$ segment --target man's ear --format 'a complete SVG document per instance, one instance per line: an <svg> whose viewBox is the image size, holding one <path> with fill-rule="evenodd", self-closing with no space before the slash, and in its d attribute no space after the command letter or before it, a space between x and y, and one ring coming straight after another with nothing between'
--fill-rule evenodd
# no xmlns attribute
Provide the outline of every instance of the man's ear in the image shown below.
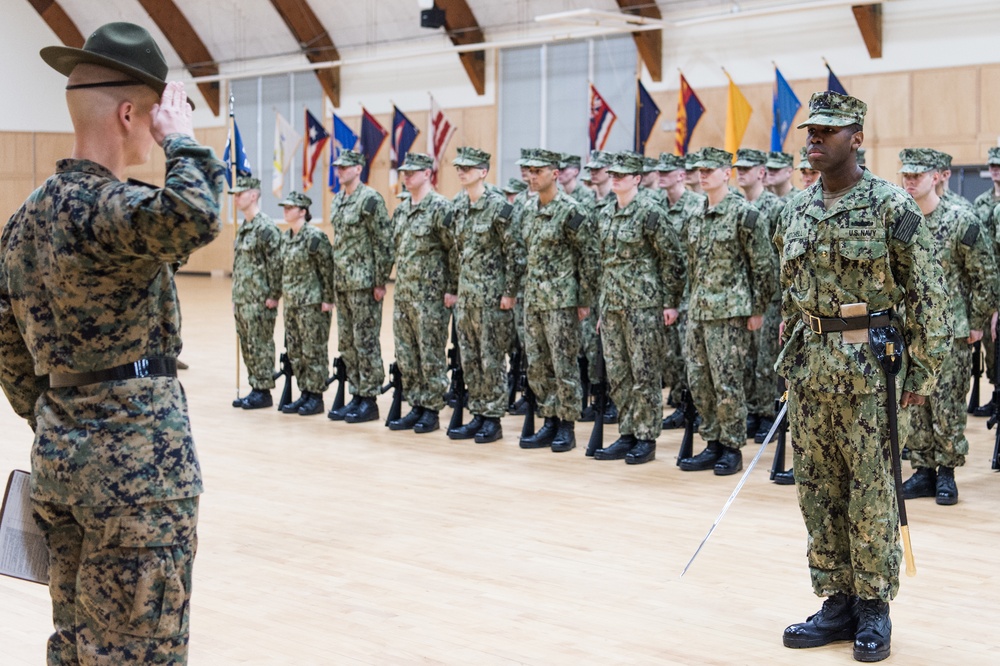
<svg viewBox="0 0 1000 666"><path fill-rule="evenodd" d="M864 131L857 131L852 137L852 145L855 149L860 148L863 142L864 136Z"/></svg>
<svg viewBox="0 0 1000 666"><path fill-rule="evenodd" d="M130 128L133 121L134 121L137 110L133 102L126 100L120 103L118 109L118 120L126 129Z"/></svg>

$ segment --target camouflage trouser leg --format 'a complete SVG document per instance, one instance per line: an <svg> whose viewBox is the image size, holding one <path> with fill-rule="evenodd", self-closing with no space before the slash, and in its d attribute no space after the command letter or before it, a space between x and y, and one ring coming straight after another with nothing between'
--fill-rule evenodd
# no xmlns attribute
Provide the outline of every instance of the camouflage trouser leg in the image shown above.
<svg viewBox="0 0 1000 666"><path fill-rule="evenodd" d="M906 410L912 412L905 444L909 447L911 465L915 468L958 467L963 465L970 446L964 432L967 418L966 399L972 362L971 347L964 339L955 338L950 352L943 360L933 392L922 405Z"/></svg>
<svg viewBox="0 0 1000 666"><path fill-rule="evenodd" d="M198 497L130 506L74 507L53 503L33 502L36 522L44 534L50 554L50 590L55 631L48 640L47 663L51 665L118 666L122 664L187 664L189 617L193 562L197 545Z"/></svg>
<svg viewBox="0 0 1000 666"><path fill-rule="evenodd" d="M396 362L402 374L405 397L411 406L419 406L438 411L445 407L444 395L448 388L447 367L445 350L447 341L450 310L439 300L416 302L396 301L393 316L393 326Z"/></svg>
<svg viewBox="0 0 1000 666"><path fill-rule="evenodd" d="M506 311L493 307L463 306L460 301L455 307L455 314L464 375L468 390L468 408L471 413L493 418L500 418L506 413L508 398L507 393L506 354L510 347L509 337L512 330L512 311Z"/></svg>
<svg viewBox="0 0 1000 666"><path fill-rule="evenodd" d="M607 374L611 396L619 410L619 433L634 435L637 439L654 440L660 435L662 421L661 390L662 363L657 360L663 349L663 317L661 308L648 308L602 312L602 332Z"/></svg>
<svg viewBox="0 0 1000 666"><path fill-rule="evenodd" d="M995 345L989 333L989 325L987 324L981 346L985 358L984 369L985 375L991 385L995 376ZM984 404L990 401L991 396L987 394L981 396L980 404Z"/></svg>
<svg viewBox="0 0 1000 666"><path fill-rule="evenodd" d="M777 377L774 367L779 350L780 301L774 301L767 306L761 328L753 333L755 355L752 388L746 395L748 412L772 419L775 415L775 402L780 394L777 387Z"/></svg>
<svg viewBox="0 0 1000 666"><path fill-rule="evenodd" d="M589 372L593 373L597 363L598 350L597 343L598 339L596 325L597 321L596 308L591 308L590 314L579 323L580 331L581 343L579 355L584 356L587 361Z"/></svg>
<svg viewBox="0 0 1000 666"><path fill-rule="evenodd" d="M892 600L898 590L901 553L894 481L888 444L888 420L884 394L827 393L791 385L788 412L799 503L808 535L807 553L814 593L824 597L838 593L855 594L864 599Z"/></svg>
<svg viewBox="0 0 1000 666"><path fill-rule="evenodd" d="M345 361L350 391L354 395L365 397L378 397L385 375L380 343L382 312L382 302L375 301L370 288L350 291L338 291L336 295L338 332L338 347L340 355Z"/></svg>
<svg viewBox="0 0 1000 666"><path fill-rule="evenodd" d="M247 370L249 383L252 388L261 390L274 388L275 384L274 376L275 354L274 331L277 314L277 308L268 308L262 304L235 304L235 320L242 354Z"/></svg>
<svg viewBox="0 0 1000 666"><path fill-rule="evenodd" d="M577 421L583 397L576 351L580 348L579 325L576 307L544 311L526 310L526 347L528 362L528 380L538 402L538 414L543 417L556 417L568 421Z"/></svg>
<svg viewBox="0 0 1000 666"><path fill-rule="evenodd" d="M510 336L510 347L508 354L513 356L519 345L523 351L526 343L525 318L525 309L523 303L523 296L519 296L512 311L512 318Z"/></svg>
<svg viewBox="0 0 1000 666"><path fill-rule="evenodd" d="M675 401L680 399L681 391L687 388L685 361L682 344L686 324L685 317L682 313L673 325L665 328L664 371L665 382Z"/></svg>
<svg viewBox="0 0 1000 666"><path fill-rule="evenodd" d="M299 389L314 393L323 393L326 389L326 381L329 363L328 352L328 343L331 319L331 312L323 312L319 303L310 305L286 307L284 313L287 351Z"/></svg>
<svg viewBox="0 0 1000 666"><path fill-rule="evenodd" d="M689 385L693 401L703 419L699 432L706 441L719 441L723 446L739 449L746 444L746 423L747 409L744 391L745 371L745 359L749 345L749 332L746 328L746 317L705 321L688 320L685 347Z"/></svg>

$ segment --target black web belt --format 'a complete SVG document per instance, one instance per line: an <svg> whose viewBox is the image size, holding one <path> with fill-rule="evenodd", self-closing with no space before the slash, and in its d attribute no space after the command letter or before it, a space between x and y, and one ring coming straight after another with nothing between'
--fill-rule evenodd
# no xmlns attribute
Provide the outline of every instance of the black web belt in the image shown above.
<svg viewBox="0 0 1000 666"><path fill-rule="evenodd" d="M49 383L51 388L73 387L111 381L150 377L177 377L176 359L167 357L151 357L137 360L137 361L110 368L81 373L49 373Z"/></svg>
<svg viewBox="0 0 1000 666"><path fill-rule="evenodd" d="M822 334L882 327L890 325L891 321L891 310L886 310L865 315L850 317L839 317L831 318L817 317L803 312L801 316L802 321L816 334Z"/></svg>

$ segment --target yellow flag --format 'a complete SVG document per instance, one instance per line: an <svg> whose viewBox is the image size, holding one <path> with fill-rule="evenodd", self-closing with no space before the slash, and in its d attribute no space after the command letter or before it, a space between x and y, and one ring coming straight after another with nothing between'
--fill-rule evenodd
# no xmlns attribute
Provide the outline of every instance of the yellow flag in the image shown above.
<svg viewBox="0 0 1000 666"><path fill-rule="evenodd" d="M725 151L735 154L740 146L751 116L752 108L742 93L726 71L727 80L729 78L725 138Z"/></svg>

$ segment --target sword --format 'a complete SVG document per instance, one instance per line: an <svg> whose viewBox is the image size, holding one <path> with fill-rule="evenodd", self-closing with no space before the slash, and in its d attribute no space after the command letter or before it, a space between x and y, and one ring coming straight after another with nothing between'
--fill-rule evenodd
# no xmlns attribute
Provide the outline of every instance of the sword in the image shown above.
<svg viewBox="0 0 1000 666"><path fill-rule="evenodd" d="M716 519L681 573L681 577L684 576L735 500L767 446L773 439L786 415L788 406L787 401L787 390L781 397L782 406L757 453L747 467L735 488Z"/></svg>

